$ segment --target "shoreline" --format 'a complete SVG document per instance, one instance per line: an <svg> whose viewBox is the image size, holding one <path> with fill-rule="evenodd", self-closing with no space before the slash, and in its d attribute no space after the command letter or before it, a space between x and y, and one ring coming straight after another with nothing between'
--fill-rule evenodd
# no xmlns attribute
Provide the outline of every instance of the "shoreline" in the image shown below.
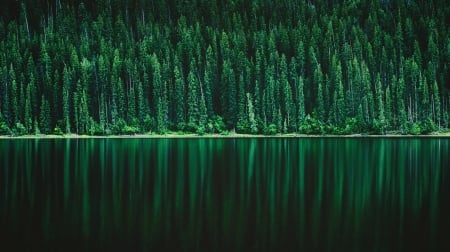
<svg viewBox="0 0 450 252"><path fill-rule="evenodd" d="M80 135L75 134L59 135L50 134L48 135L32 135L12 136L4 135L0 136L0 140L5 139L153 139L162 139L203 138L231 139L250 138L450 138L450 132L443 133L439 132L435 132L427 135L412 135L390 134L381 135L361 134L339 135L323 134L325 135L313 135L292 133L288 134L265 135L259 134L243 134L233 133L225 135L219 134L209 134L199 135L194 133L190 134L179 134L175 133L159 134L145 134L123 135L110 135L102 136Z"/></svg>

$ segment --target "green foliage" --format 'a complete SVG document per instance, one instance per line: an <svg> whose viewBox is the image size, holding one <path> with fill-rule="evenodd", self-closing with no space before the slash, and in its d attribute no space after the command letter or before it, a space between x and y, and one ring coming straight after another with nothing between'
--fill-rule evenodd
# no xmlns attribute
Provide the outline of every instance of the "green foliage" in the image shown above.
<svg viewBox="0 0 450 252"><path fill-rule="evenodd" d="M265 128L264 129L263 131L264 135L274 135L278 132L277 127L275 124L271 124L269 125Z"/></svg>
<svg viewBox="0 0 450 252"><path fill-rule="evenodd" d="M450 42L445 1L438 1L431 5L424 1L413 0L411 4L393 4L388 8L373 1L360 1L356 4L345 1L332 1L326 4L307 1L258 1L250 5L244 0L236 0L229 4L215 1L195 1L179 3L137 1L133 8L127 1L97 1L88 5L70 0L62 10L57 1L38 2L25 1L19 11L30 10L25 14L31 23L23 21L24 12L19 15L5 13L6 17L0 20L0 88L1 134L55 133L55 126L65 133L97 135L106 134L131 134L175 130L198 133L228 133L227 129L242 133L286 133L298 131L308 134L336 134L400 132L404 134L442 130L449 126L450 90Z"/></svg>
<svg viewBox="0 0 450 252"><path fill-rule="evenodd" d="M60 127L58 126L56 126L53 131L53 134L58 135L63 135L64 133Z"/></svg>
<svg viewBox="0 0 450 252"><path fill-rule="evenodd" d="M360 124L356 118L354 117L350 118L346 118L344 130L343 128L343 134L350 134L359 133L361 132L361 128Z"/></svg>
<svg viewBox="0 0 450 252"><path fill-rule="evenodd" d="M111 133L114 134L122 134L125 127L127 126L125 120L121 118L119 119L118 119L116 123L111 126Z"/></svg>
<svg viewBox="0 0 450 252"><path fill-rule="evenodd" d="M146 132L150 132L154 127L155 129L155 122L153 118L149 115L146 115L143 120L142 124L142 131L146 133Z"/></svg>
<svg viewBox="0 0 450 252"><path fill-rule="evenodd" d="M40 112L40 125L39 123L40 128L39 128L41 133L46 134L47 134L51 133L52 129L51 124L51 120L50 116L51 116L49 103L48 102L45 97L46 96L42 96Z"/></svg>
<svg viewBox="0 0 450 252"><path fill-rule="evenodd" d="M192 123L189 123L185 124L182 130L185 132L192 133L193 133L197 132L198 126L196 124Z"/></svg>
<svg viewBox="0 0 450 252"><path fill-rule="evenodd" d="M138 134L140 131L141 130L137 127L133 126L125 125L123 129L122 130L121 134L130 135Z"/></svg>
<svg viewBox="0 0 450 252"><path fill-rule="evenodd" d="M222 134L226 132L226 127L223 121L222 117L218 116L213 116L208 122L206 127L206 131L209 133L217 133Z"/></svg>
<svg viewBox="0 0 450 252"><path fill-rule="evenodd" d="M408 133L412 135L418 135L422 133L420 132L422 132L419 124L418 123L414 123L410 126L409 131Z"/></svg>
<svg viewBox="0 0 450 252"><path fill-rule="evenodd" d="M106 129L99 123L95 122L91 117L90 119L89 128L87 133L90 135L99 136L106 135L107 133ZM111 132L108 133L111 134Z"/></svg>
<svg viewBox="0 0 450 252"><path fill-rule="evenodd" d="M7 124L4 120L2 115L0 112L0 135L9 135L11 134L11 130L9 128Z"/></svg>
<svg viewBox="0 0 450 252"><path fill-rule="evenodd" d="M437 130L437 127L435 123L429 118L421 122L420 127L422 135L423 134L428 134L433 132Z"/></svg>
<svg viewBox="0 0 450 252"><path fill-rule="evenodd" d="M317 135L326 133L325 132L325 125L319 120L314 117L307 115L304 120L299 129L300 133L305 134L312 134Z"/></svg>
<svg viewBox="0 0 450 252"><path fill-rule="evenodd" d="M27 134L27 130L23 124L19 122L18 121L12 131L15 136L25 135ZM2 130L0 129L0 135ZM1 128L1 124L0 127Z"/></svg>

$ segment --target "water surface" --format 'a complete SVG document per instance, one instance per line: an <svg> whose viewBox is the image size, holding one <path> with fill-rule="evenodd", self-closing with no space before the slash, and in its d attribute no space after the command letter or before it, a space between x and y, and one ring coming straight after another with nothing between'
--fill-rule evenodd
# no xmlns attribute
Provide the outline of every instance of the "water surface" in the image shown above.
<svg viewBox="0 0 450 252"><path fill-rule="evenodd" d="M77 251L274 251L450 251L450 205L449 144L446 138L405 139L373 138L330 138L206 139L68 139L0 140L0 246L2 251L18 250Z"/></svg>

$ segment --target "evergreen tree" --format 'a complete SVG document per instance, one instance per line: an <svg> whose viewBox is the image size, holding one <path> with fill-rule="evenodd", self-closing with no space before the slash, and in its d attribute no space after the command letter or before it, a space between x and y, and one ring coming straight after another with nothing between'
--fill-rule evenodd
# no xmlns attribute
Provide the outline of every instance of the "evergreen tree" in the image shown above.
<svg viewBox="0 0 450 252"><path fill-rule="evenodd" d="M193 69L190 70L188 77L188 86L187 91L188 89L187 98L187 123L193 126L194 127L198 126L200 114L198 101L199 103L199 98L198 94L199 92L198 88L199 86L198 81Z"/></svg>
<svg viewBox="0 0 450 252"><path fill-rule="evenodd" d="M437 124L440 129L441 125L441 105L439 93L439 89L436 80L433 85L433 94L431 100L432 98L432 107L433 121Z"/></svg>
<svg viewBox="0 0 450 252"><path fill-rule="evenodd" d="M181 126L185 121L186 123L185 110L185 101L184 97L185 91L185 86L182 73L179 64L176 57L174 69L175 86L174 87L174 104L175 122L177 126L180 130L182 130L182 126Z"/></svg>
<svg viewBox="0 0 450 252"><path fill-rule="evenodd" d="M50 115L51 115L50 106L44 95L42 95L40 111L39 124L39 128L42 134L48 134L52 132L51 124L51 120Z"/></svg>
<svg viewBox="0 0 450 252"><path fill-rule="evenodd" d="M225 60L223 66L222 79L221 77L222 93L221 106L224 111L223 114L228 128L232 128L236 125L237 119L237 113L238 107L237 109L236 92L236 85L235 74L230 62L231 61Z"/></svg>
<svg viewBox="0 0 450 252"><path fill-rule="evenodd" d="M297 117L299 128L302 124L303 125L306 114L305 112L304 95L303 90L304 86L304 82L302 77L299 77L298 86L298 96L297 100L298 106L297 112L298 111Z"/></svg>
<svg viewBox="0 0 450 252"><path fill-rule="evenodd" d="M31 97L31 85L30 83L27 87L26 92L25 112L25 126L27 134L32 132L33 124L32 116Z"/></svg>
<svg viewBox="0 0 450 252"><path fill-rule="evenodd" d="M64 67L63 80L63 107L64 127L65 133L69 133L71 132L70 113L70 100L71 84L72 80L71 80L69 72L66 66ZM27 101L28 99L28 94L27 96Z"/></svg>
<svg viewBox="0 0 450 252"><path fill-rule="evenodd" d="M245 94L244 83L243 75L241 74L239 77L237 87L238 85L237 95L238 93L238 105L237 126L237 131L241 133L247 133L249 130L249 123L248 119L249 119L248 115L247 98L243 95Z"/></svg>
<svg viewBox="0 0 450 252"><path fill-rule="evenodd" d="M380 75L377 75L375 88L376 98L377 117L376 120L375 125L380 131L384 135L387 124L386 126L386 120L383 97L384 97L382 88L381 79Z"/></svg>
<svg viewBox="0 0 450 252"><path fill-rule="evenodd" d="M319 65L315 70L314 75L314 82L317 86L318 93L317 96L317 108L316 112L317 116L317 119L322 122L325 122L325 110L324 99L323 80L323 75Z"/></svg>
<svg viewBox="0 0 450 252"><path fill-rule="evenodd" d="M154 53L151 60L152 61L153 75L153 97L156 104L155 105L157 129L158 132L166 132L168 125L168 107L166 83L162 81L161 70L161 66L157 57Z"/></svg>

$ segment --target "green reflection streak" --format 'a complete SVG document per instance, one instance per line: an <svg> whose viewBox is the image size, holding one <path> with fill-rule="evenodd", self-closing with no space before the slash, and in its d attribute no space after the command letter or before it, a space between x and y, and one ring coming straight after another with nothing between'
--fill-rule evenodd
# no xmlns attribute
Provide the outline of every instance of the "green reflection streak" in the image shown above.
<svg viewBox="0 0 450 252"><path fill-rule="evenodd" d="M1 142L0 149L0 153L2 153L2 157L4 158L0 159L2 161L2 171L1 169L2 176L0 179L2 179L2 183L3 187L2 192L3 195L2 200L3 201L2 206L0 208L2 212L2 216L4 219L8 215L9 209L13 206L8 202L9 196L9 168L10 170L9 158L5 158L10 156L9 150L10 148L10 142L6 140L0 140Z"/></svg>
<svg viewBox="0 0 450 252"><path fill-rule="evenodd" d="M200 171L199 163L200 165L199 158L199 143L200 142L196 141L189 146L188 164L189 164L188 170L189 176L189 217L188 219L189 223L189 232L191 236L189 240L193 240L196 236L197 232L196 227L196 217L197 205L198 199L197 201L197 196L199 196L198 186L200 178L199 177L199 169Z"/></svg>
<svg viewBox="0 0 450 252"><path fill-rule="evenodd" d="M316 146L315 150L317 157L317 163L316 172L317 176L315 184L316 184L315 192L315 196L313 200L312 207L312 225L313 247L314 250L318 250L320 245L321 220L322 208L323 193L324 187L323 185L324 181L324 172L325 166L324 168L325 155L324 140L320 139Z"/></svg>
<svg viewBox="0 0 450 252"><path fill-rule="evenodd" d="M379 149L373 148L372 154L372 158L371 162L374 162L375 174L375 192L377 208L378 210L382 209L381 205L383 204L384 198L384 189L386 185L385 182L385 177L388 172L386 169L388 165L387 164L386 146L385 141L379 141ZM377 246L383 241L381 229L383 220L381 216L377 215L375 219L374 228L374 243L377 250L382 250Z"/></svg>
<svg viewBox="0 0 450 252"><path fill-rule="evenodd" d="M405 196L406 190L405 192L406 174L406 158L405 158L407 153L400 153L403 154L399 156L398 161L397 170L398 168L397 178L398 190L399 214L399 223L398 227L399 233L399 241L402 241L404 236L404 229L405 207ZM400 249L403 250L403 243L400 243ZM414 145L415 141L414 139L413 141L408 144ZM411 148L411 146L408 147ZM406 152L408 151L407 149Z"/></svg>
<svg viewBox="0 0 450 252"><path fill-rule="evenodd" d="M176 156L174 157L176 170L175 177L175 190L174 209L175 207L174 219L175 223L180 223L183 221L184 211L184 199L185 177L185 166L184 161L186 157L186 146L185 142L181 142L181 143L175 146L176 150Z"/></svg>
<svg viewBox="0 0 450 252"><path fill-rule="evenodd" d="M253 184L254 178L254 174L256 158L256 152L257 140L253 139L250 142L248 150L248 157L247 174L247 191L246 200L247 206L249 206L251 198L251 188L253 187L254 183Z"/></svg>
<svg viewBox="0 0 450 252"><path fill-rule="evenodd" d="M65 211L67 211L69 206L70 188L71 188L70 173L71 168L70 151L71 151L70 146L71 140L67 139L66 141L65 139L64 158L63 168L64 186L63 184L64 190L64 194L63 192L64 198L64 205Z"/></svg>
<svg viewBox="0 0 450 252"><path fill-rule="evenodd" d="M305 172L306 154L307 150L305 140L299 140L298 157L299 155L298 162L298 182L297 180L298 186L298 197L297 197L299 209L299 220L298 224L299 228L299 247L303 247L306 242L305 236L306 224L307 226L306 219L306 209L307 207L305 203L305 197L306 199L305 190Z"/></svg>
<svg viewBox="0 0 450 252"><path fill-rule="evenodd" d="M120 223L122 216L122 199L121 194L122 194L120 178L121 178L120 174L120 170L123 165L126 165L122 162L123 156L121 143L113 144L113 141L111 141L112 146L111 151L111 199L112 197L111 204L111 211L112 219L108 220L111 222L111 228L112 232L116 232L121 229ZM107 212L103 214L108 214Z"/></svg>
<svg viewBox="0 0 450 252"><path fill-rule="evenodd" d="M95 168L89 166L89 158L91 154L90 151L93 148L87 144L93 141L91 140L88 142L82 141L80 144L81 148L80 153L81 153L80 164L81 182L80 186L82 201L81 199L82 215L82 234L87 240L90 235L90 203L89 180L89 169Z"/></svg>
<svg viewBox="0 0 450 252"><path fill-rule="evenodd" d="M136 214L133 210L137 208L136 203L136 198L139 193L137 189L136 174L136 160L137 150L139 145L139 141L126 141L125 147L128 150L126 171L124 171L124 177L123 179L125 184L129 185L124 189L126 193L124 196L124 203L125 201L127 206L124 210L124 214L126 215L124 226L125 226L125 237L132 237L133 233L133 227L137 226L136 219ZM126 181L126 177L128 177L128 181Z"/></svg>
<svg viewBox="0 0 450 252"><path fill-rule="evenodd" d="M435 251L437 249L435 243L436 245L437 228L439 205L439 196L438 198L439 192L440 181L441 169L441 140L437 140L439 141L433 142L434 146L433 147L434 152L429 155L435 157L431 161L429 169L431 169L432 183L430 202L430 238L432 246L430 249Z"/></svg>
<svg viewBox="0 0 450 252"><path fill-rule="evenodd" d="M33 179L32 175L33 159L33 152L32 145L29 140L24 143L26 145L25 150L26 148L25 153L26 153L24 159L25 163L26 181L26 185L25 185L27 188L26 195L22 195L25 197L28 196L29 202L28 200L29 206L29 207L32 211L34 208L35 202L35 198L34 194L35 190L35 185L34 187L35 182Z"/></svg>
<svg viewBox="0 0 450 252"><path fill-rule="evenodd" d="M283 175L280 179L283 179L280 186L284 187L283 188L281 198L282 202L281 220L282 228L280 229L285 230L288 226L288 221L289 216L288 212L289 204L293 197L290 197L292 180L291 182L291 175L294 168L292 153L291 146L284 138L281 144L283 144L282 149L283 154L285 162L284 167L285 165L285 171ZM279 169L282 170L282 168Z"/></svg>
<svg viewBox="0 0 450 252"><path fill-rule="evenodd" d="M236 165L233 169L237 170L235 179L239 182L236 187L236 192L234 192L235 198L236 203L237 201L237 207L234 211L236 216L235 222L236 222L234 229L236 230L235 236L236 241L235 246L232 250L241 250L244 242L245 235L247 231L246 219L248 218L245 212L248 208L247 204L248 186L248 175L249 171L248 167L249 161L249 154L248 150L250 142L248 141L244 142L240 141L236 141L236 151L236 155L240 157L236 161Z"/></svg>
<svg viewBox="0 0 450 252"><path fill-rule="evenodd" d="M336 148L337 146L335 142L333 142L332 147L334 157L332 162L335 164L333 167L327 167L333 171L332 177L333 176L332 180L328 182L335 186L335 187L331 194L332 202L331 206L328 207L327 212L330 218L329 223L330 221L329 227L326 229L328 237L327 238L330 242L328 243L327 250L332 251L338 241L339 232L339 228L342 218L342 204L344 192L344 181L345 169L341 169L345 166L345 161L348 157L342 158L341 152L339 148Z"/></svg>
<svg viewBox="0 0 450 252"><path fill-rule="evenodd" d="M266 160L268 165L269 165L268 170L269 170L268 179L269 190L268 194L269 222L268 230L269 236L269 248L273 246L276 243L277 239L278 230L276 218L277 218L277 191L278 187L277 183L279 178L278 173L280 166L276 157L280 157L281 153L280 146L280 142L276 142L276 144L269 145L271 150L276 155L268 155Z"/></svg>
<svg viewBox="0 0 450 252"><path fill-rule="evenodd" d="M54 225L52 225L52 205L54 198L51 193L52 189L51 187L53 183L52 178L51 169L50 169L54 160L53 156L51 152L51 147L52 143L48 141L40 140L36 140L34 145L38 145L42 152L40 156L41 164L41 172L43 188L47 193L40 198L43 202L43 212L41 222L42 220L42 228L44 236L44 239L48 240L52 238L55 234Z"/></svg>
<svg viewBox="0 0 450 252"><path fill-rule="evenodd" d="M18 189L19 171L21 167L17 165L22 157L16 153L12 152L13 162L13 168L11 172L12 172L11 191L11 204L14 205L18 204L17 200L21 197L18 194ZM14 219L15 219L19 218L18 214L14 211ZM24 145L20 146L23 147L23 146Z"/></svg>
<svg viewBox="0 0 450 252"><path fill-rule="evenodd" d="M99 207L99 213L105 213L108 211L107 200L107 179L106 174L107 166L106 159L108 154L107 145L107 139L102 139L98 141L99 151L99 157L98 155L100 174L100 179L99 183L100 188L99 203L98 201ZM100 214L99 217L99 240L104 241L106 237L107 229L108 231L106 214ZM69 157L64 157L67 158Z"/></svg>

